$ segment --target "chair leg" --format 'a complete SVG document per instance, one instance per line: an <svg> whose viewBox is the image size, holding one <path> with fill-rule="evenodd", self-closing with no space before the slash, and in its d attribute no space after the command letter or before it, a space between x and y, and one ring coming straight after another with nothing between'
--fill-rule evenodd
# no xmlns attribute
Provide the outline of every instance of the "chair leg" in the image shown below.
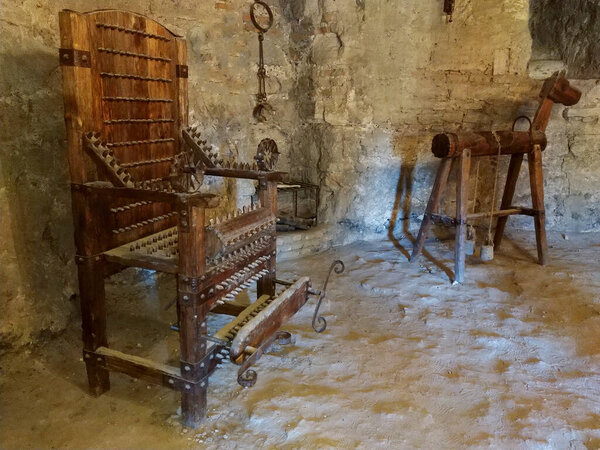
<svg viewBox="0 0 600 450"><path fill-rule="evenodd" d="M535 212L534 220L535 226L537 251L538 253L538 260L540 265L545 265L547 261L547 242L545 224L545 212L543 184L542 155L540 147L536 145L533 150L528 156L528 162L531 190L533 208Z"/></svg>
<svg viewBox="0 0 600 450"><path fill-rule="evenodd" d="M523 153L511 155L510 163L508 170L507 179L500 209L502 210L507 209L511 206L513 199L523 159ZM498 218L494 238L494 246L496 249L500 246L504 233L505 227L509 216L503 216Z"/></svg>
<svg viewBox="0 0 600 450"><path fill-rule="evenodd" d="M207 372L207 367L203 362L207 349L207 342L204 338L207 333L207 319L208 309L205 304L210 300L199 292L200 279L205 270L204 237L203 231L205 220L205 213L204 208L187 205L180 209L180 219L178 224L179 250L179 258L177 283L179 311L180 364L182 377L189 381L181 392L181 405L184 425L193 428L197 428L206 414L207 404L208 376L204 377Z"/></svg>
<svg viewBox="0 0 600 450"><path fill-rule="evenodd" d="M190 380L190 386L194 386L189 392L184 390L181 393L182 422L186 427L197 428L206 414L207 406L208 377L199 384L199 379L201 371L198 367L198 363L202 360L206 353L206 341L201 337L207 333L206 313L196 299L181 291L178 295L179 301L179 333L181 354L180 359L182 376ZM177 284L181 286L181 279Z"/></svg>
<svg viewBox="0 0 600 450"><path fill-rule="evenodd" d="M105 297L104 278L104 266L101 260L97 261L92 258L78 258L78 273L82 321L82 334L84 350L95 352L99 346L107 347ZM95 361L85 360L90 393L96 397L110 389L109 371L97 365Z"/></svg>
<svg viewBox="0 0 600 450"><path fill-rule="evenodd" d="M471 150L465 149L460 157L460 164L458 172L456 199L456 221L457 225L455 243L455 282L464 283L465 261L465 249L467 233L467 213L469 185L469 177L471 158Z"/></svg>
<svg viewBox="0 0 600 450"><path fill-rule="evenodd" d="M452 160L451 158L443 158L438 169L433 187L419 231L418 235L413 247L413 251L410 260L411 262L415 260L422 250L431 222L431 215L438 207L440 202L441 196L445 190L451 166Z"/></svg>

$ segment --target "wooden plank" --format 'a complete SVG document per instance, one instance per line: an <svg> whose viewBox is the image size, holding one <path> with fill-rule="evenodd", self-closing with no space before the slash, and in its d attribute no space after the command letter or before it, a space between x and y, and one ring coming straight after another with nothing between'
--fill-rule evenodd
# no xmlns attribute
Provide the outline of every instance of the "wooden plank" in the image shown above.
<svg viewBox="0 0 600 450"><path fill-rule="evenodd" d="M121 188L115 187L108 183L98 182L82 184L83 189L95 190L100 195L119 198L137 200L145 200L155 202L176 203L186 203L190 205L208 208L213 208L219 206L219 197L213 194L195 193L183 193L159 191L155 191L131 188Z"/></svg>
<svg viewBox="0 0 600 450"><path fill-rule="evenodd" d="M269 304L269 305L246 323L237 333L231 345L230 354L233 359L236 359L243 354L247 346L259 347L262 342L278 330L282 324L295 314L307 301L308 294L307 292L310 281L308 277L303 277L297 281Z"/></svg>
<svg viewBox="0 0 600 450"><path fill-rule="evenodd" d="M465 248L467 233L467 214L470 170L471 157L471 153L469 149L465 149L460 156L460 164L458 174L456 196L456 211L457 225L455 243L455 282L464 283L465 263Z"/></svg>
<svg viewBox="0 0 600 450"><path fill-rule="evenodd" d="M486 212L467 214L467 222L484 218L495 217L501 218L513 215L521 215L534 216L535 212L532 208L515 207L503 210L497 210L492 213ZM448 226L455 226L457 222L456 218L449 216L438 214L431 214L430 217L432 222L442 224Z"/></svg>
<svg viewBox="0 0 600 450"><path fill-rule="evenodd" d="M90 201L98 198L73 188L72 193L72 202L75 237L78 257L78 275L82 322L83 349L92 351L102 345L107 345L104 279L104 266L99 254L104 248L106 236L101 217L90 208ZM93 70L89 67L69 65L61 65L62 72L65 119L71 180L75 184L97 179L97 172L86 157L82 147L81 133L94 129L98 124L98 110L93 94L95 88ZM59 17L61 48L90 52L91 45L86 18L73 11L60 11ZM99 395L110 388L108 371L93 364L86 364L90 392L94 395Z"/></svg>
<svg viewBox="0 0 600 450"><path fill-rule="evenodd" d="M103 356L105 361L106 367L111 370L120 372L149 382L174 388L175 384L164 383L165 377L181 378L181 372L180 368L157 362L144 358L128 354L112 349L105 347L99 347L94 353Z"/></svg>
<svg viewBox="0 0 600 450"><path fill-rule="evenodd" d="M440 163L432 190L420 228L418 235L413 247L413 251L410 260L411 262L415 260L422 250L426 237L430 227L433 211L436 211L439 205L442 194L445 190L452 162L452 158L444 158Z"/></svg>
<svg viewBox="0 0 600 450"><path fill-rule="evenodd" d="M512 215L531 215L531 210L528 208L511 208L507 209L503 209L494 211L491 215L493 217L506 218ZM481 212L479 213L474 213L467 216L469 221L481 219L490 217L490 212Z"/></svg>
<svg viewBox="0 0 600 450"><path fill-rule="evenodd" d="M93 193L84 192L76 189L72 191L72 202L74 214L75 238L77 253L76 260L77 264L80 302L82 322L82 337L84 350L92 351L101 346L107 346L105 293L104 278L104 261L100 255L105 245L103 222L102 217L96 214L97 210L92 205L101 205L101 200ZM86 364L90 393L97 396L110 389L109 375L107 371L93 364Z"/></svg>

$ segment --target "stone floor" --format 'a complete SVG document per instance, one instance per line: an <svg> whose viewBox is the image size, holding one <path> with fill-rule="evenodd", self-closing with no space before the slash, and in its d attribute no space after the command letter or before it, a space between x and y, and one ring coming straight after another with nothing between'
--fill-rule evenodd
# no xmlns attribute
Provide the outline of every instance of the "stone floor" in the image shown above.
<svg viewBox="0 0 600 450"><path fill-rule="evenodd" d="M359 242L300 259L283 261L278 275L289 278L309 273L318 287L332 258L341 258L346 264L346 273L332 277L328 297L322 309L329 325L324 334L315 334L310 327L313 300L284 328L294 333L294 345L275 349L257 364L258 380L254 388L244 389L235 383L236 368L229 363L211 378L208 418L198 430L184 429L177 420L178 396L173 392L116 374L111 376L112 390L98 399L87 396L84 366L81 360L78 320L63 334L25 353L5 356L2 362L1 448L171 448L194 447L223 448L552 448L600 448L600 235L550 236L550 264L543 268L535 264L532 233L513 232L489 264L470 258L465 285L452 285L449 280L452 253L451 242L432 241L427 246L431 254L410 265L406 258L407 241ZM151 273L129 271L111 279L108 286L111 347L132 353L177 360L177 336L167 328L175 312L163 310L173 297L173 279ZM225 319L216 315L209 324L213 330Z"/></svg>

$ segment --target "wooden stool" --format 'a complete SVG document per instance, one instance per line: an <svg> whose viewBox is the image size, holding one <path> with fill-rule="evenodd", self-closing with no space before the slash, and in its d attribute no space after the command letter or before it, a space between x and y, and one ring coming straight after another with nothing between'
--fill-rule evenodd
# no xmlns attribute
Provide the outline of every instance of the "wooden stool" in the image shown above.
<svg viewBox="0 0 600 450"><path fill-rule="evenodd" d="M539 264L544 265L547 260L547 244L546 239L542 163L542 152L547 144L545 132L554 103L560 103L566 106L577 104L582 94L564 78L564 73L557 72L545 82L540 95L541 101L529 131L509 131L466 133L457 134L447 133L435 135L432 144L432 153L443 160L440 164L411 258L413 262L422 250L426 236L432 221L458 227L455 242L455 281L462 283L464 279L465 265L465 246L468 221L490 216L498 218L494 238L494 246L499 247L509 215L526 215L534 217L538 257ZM495 156L506 155L511 156L505 187L500 209L492 212L467 214L471 157ZM459 164L456 197L456 217L451 217L434 213L437 209L446 186L453 160L457 160ZM511 206L524 154L528 154L528 161L532 203L532 208Z"/></svg>

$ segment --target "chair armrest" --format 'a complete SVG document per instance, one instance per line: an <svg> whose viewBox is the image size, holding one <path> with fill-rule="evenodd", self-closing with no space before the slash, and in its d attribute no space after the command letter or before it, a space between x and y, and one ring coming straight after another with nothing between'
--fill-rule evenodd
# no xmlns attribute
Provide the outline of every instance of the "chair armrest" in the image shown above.
<svg viewBox="0 0 600 450"><path fill-rule="evenodd" d="M252 179L258 180L261 179L265 179L268 181L282 181L285 174L285 172L273 172L250 170L231 168L205 168L204 171L205 175L233 178Z"/></svg>
<svg viewBox="0 0 600 450"><path fill-rule="evenodd" d="M118 198L177 204L187 204L191 206L198 206L206 208L213 208L218 206L220 201L219 197L214 194L200 193L185 193L158 191L124 187L116 187L108 182L97 181L83 184L72 184L72 189L76 190L78 189L87 190L103 196L109 196L114 198Z"/></svg>

